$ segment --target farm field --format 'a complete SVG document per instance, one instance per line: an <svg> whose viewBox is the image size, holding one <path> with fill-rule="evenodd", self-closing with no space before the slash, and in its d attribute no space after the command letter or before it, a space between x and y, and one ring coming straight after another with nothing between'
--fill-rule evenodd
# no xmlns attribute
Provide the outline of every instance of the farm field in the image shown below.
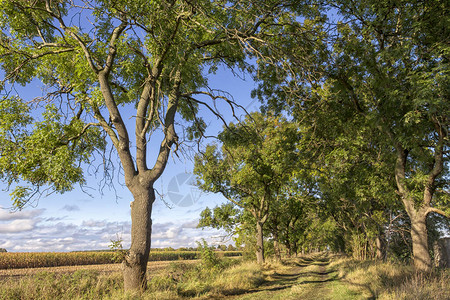
<svg viewBox="0 0 450 300"><path fill-rule="evenodd" d="M43 268L48 267L73 266L107 264L111 264L118 261L120 256L117 252L105 251L88 251L84 252L45 252L15 253L0 253L0 270L5 269L30 268ZM199 252L195 251L152 251L149 257L149 261L163 261L186 260L198 259ZM229 256L229 257L242 255L241 251L224 251L217 254L221 256Z"/></svg>
<svg viewBox="0 0 450 300"><path fill-rule="evenodd" d="M10 277L15 277L15 278L34 275L45 272L50 272L54 274L69 274L74 273L81 270L86 271L91 271L98 272L104 274L112 273L121 271L121 263L114 263L112 264L100 264L84 265L68 266L48 267L28 268L6 269L0 269L0 280ZM149 274L154 272L158 272L168 267L174 261L150 261L147 266ZM196 264L200 260L194 259L193 260L179 261L179 263L190 264Z"/></svg>
<svg viewBox="0 0 450 300"><path fill-rule="evenodd" d="M215 261L215 265L207 266L206 260L165 261L148 263L148 290L139 295L124 294L121 279L120 264L113 264L6 270L0 270L0 299L157 299L312 299L449 299L450 292L447 288L450 282L450 274L448 270L425 275L414 272L411 266L371 261L359 261L340 255L325 253L318 253L310 255L286 259L282 263L268 262L262 266L240 259L220 258Z"/></svg>

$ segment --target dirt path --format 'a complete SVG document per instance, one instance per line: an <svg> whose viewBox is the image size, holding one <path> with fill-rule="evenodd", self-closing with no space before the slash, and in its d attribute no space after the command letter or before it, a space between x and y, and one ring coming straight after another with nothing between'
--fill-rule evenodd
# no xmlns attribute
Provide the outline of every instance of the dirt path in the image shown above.
<svg viewBox="0 0 450 300"><path fill-rule="evenodd" d="M246 294L233 296L232 299L240 299L244 300L251 299L278 299L282 300L297 299L347 299L340 296L344 296L340 290L345 286L338 277L337 272L329 267L331 258L325 253L308 257L291 259L286 262L285 266L273 268L276 270L269 269L266 273L266 282L256 289L251 291L247 291ZM353 298L357 300L362 298Z"/></svg>

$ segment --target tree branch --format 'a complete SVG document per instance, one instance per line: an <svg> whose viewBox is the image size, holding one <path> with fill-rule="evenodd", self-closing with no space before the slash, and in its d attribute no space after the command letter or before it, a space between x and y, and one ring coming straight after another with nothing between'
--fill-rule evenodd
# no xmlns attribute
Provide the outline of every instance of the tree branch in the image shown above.
<svg viewBox="0 0 450 300"><path fill-rule="evenodd" d="M447 218L450 218L450 215L445 212L444 211L434 207L429 207L426 212L426 214L428 214L432 212L439 214Z"/></svg>

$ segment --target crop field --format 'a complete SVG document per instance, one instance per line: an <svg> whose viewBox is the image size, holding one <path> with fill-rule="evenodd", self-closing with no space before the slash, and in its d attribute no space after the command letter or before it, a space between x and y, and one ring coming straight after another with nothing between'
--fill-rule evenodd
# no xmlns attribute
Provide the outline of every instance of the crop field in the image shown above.
<svg viewBox="0 0 450 300"><path fill-rule="evenodd" d="M28 277L43 273L61 274L72 274L76 272L96 272L102 274L121 273L121 263L114 263L112 264L77 265L68 266L48 267L27 268L7 269L0 269L0 279ZM163 272L172 264L181 263L187 265L194 265L199 263L199 260L193 259L195 260L171 261L150 261L147 266L148 274L153 274Z"/></svg>
<svg viewBox="0 0 450 300"><path fill-rule="evenodd" d="M55 267L64 266L97 265L100 264L112 264L116 262L116 253L109 251L88 251L84 252L40 252L18 253L0 253L0 269L35 268ZM149 261L164 261L187 260L197 259L199 253L196 251L154 251L150 253ZM219 256L241 256L241 251L225 251L219 253Z"/></svg>

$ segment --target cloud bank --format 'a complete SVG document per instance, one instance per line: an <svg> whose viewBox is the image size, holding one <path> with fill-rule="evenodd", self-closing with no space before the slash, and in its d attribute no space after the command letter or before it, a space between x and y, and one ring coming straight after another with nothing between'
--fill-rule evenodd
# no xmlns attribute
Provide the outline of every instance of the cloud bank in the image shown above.
<svg viewBox="0 0 450 300"><path fill-rule="evenodd" d="M45 217L45 209L26 210L13 213L0 208L0 248L4 248L11 252L70 251L109 249L112 240L122 239L124 248L128 248L130 245L131 221L110 221L106 219L97 220L92 219L73 221L68 216L52 217ZM184 220L178 223L172 222L154 223L152 233L152 248L167 247L177 248L182 247L197 247L196 242L203 238L213 244L218 240L211 237L219 235L218 231L197 229L198 220Z"/></svg>

